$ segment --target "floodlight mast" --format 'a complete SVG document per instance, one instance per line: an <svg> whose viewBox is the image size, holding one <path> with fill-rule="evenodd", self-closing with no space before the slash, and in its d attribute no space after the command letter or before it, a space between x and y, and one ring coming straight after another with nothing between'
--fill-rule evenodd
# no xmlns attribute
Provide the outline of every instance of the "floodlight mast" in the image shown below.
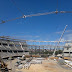
<svg viewBox="0 0 72 72"><path fill-rule="evenodd" d="M68 25L66 25L62 34L60 38L56 47L54 51L53 56L55 56L55 53L60 42L63 36Z"/></svg>

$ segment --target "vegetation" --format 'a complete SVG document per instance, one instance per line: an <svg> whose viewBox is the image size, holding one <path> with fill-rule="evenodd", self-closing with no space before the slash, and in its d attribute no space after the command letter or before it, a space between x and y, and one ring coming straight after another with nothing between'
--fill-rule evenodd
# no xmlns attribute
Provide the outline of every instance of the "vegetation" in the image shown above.
<svg viewBox="0 0 72 72"><path fill-rule="evenodd" d="M62 54L64 52L61 50L59 50L55 52L55 55Z"/></svg>
<svg viewBox="0 0 72 72"><path fill-rule="evenodd" d="M49 55L53 55L53 53L54 51L42 50L39 51L38 49L38 51L34 52L36 51L31 51L30 54L44 54L47 55L45 54ZM59 50L55 52L55 55L62 54L64 52L61 50Z"/></svg>

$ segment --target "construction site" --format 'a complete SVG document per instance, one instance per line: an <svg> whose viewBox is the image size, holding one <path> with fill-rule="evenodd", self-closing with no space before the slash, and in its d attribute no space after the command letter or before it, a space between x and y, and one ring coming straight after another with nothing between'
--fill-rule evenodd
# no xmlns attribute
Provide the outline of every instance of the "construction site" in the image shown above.
<svg viewBox="0 0 72 72"><path fill-rule="evenodd" d="M72 11L71 9L72 1L68 1L54 0L47 0L49 1L39 0L40 1L36 0L37 1L31 0L21 0L23 1L17 0L1 0L0 7L1 11L0 16L0 72L72 72L72 26L71 22L72 22L71 18ZM50 9L52 10L49 10Z"/></svg>
<svg viewBox="0 0 72 72"><path fill-rule="evenodd" d="M0 70L3 72L49 72L47 71L52 72L71 72L72 70L72 59L71 50L69 50L67 49L69 52L70 53L64 53L67 52L66 49L66 48L71 48L72 48L72 46L67 44L69 43L68 42L72 43L70 42L72 41L40 41L29 40L25 40L13 39L9 37L3 36L1 36L0 39ZM56 54L56 51L60 50L60 48L65 48L62 53L60 53ZM54 42L54 43L56 42L59 44L56 46L51 44L50 42ZM65 42L65 45L59 45L60 42L64 43ZM42 44L41 43L41 42L45 42L44 45ZM64 30L63 34L65 32L65 28ZM38 44L37 46L37 42L39 42ZM46 42L47 42L49 43L47 44ZM50 46L49 44L50 43ZM33 44L35 45L32 45Z"/></svg>

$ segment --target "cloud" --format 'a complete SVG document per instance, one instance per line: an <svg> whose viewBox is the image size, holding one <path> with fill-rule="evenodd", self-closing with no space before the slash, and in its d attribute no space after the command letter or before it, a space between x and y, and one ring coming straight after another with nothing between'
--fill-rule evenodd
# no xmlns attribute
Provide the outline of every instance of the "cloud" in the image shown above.
<svg viewBox="0 0 72 72"><path fill-rule="evenodd" d="M66 39L62 38L61 41L64 41Z"/></svg>
<svg viewBox="0 0 72 72"><path fill-rule="evenodd" d="M65 33L69 33L72 32L72 30L66 30ZM62 31L60 31L55 33L59 34L62 34L64 32Z"/></svg>
<svg viewBox="0 0 72 72"><path fill-rule="evenodd" d="M68 40L72 40L72 30L66 30L64 34L62 39L60 40L63 41ZM58 31L60 32L56 32L56 34L62 34L64 32L62 31Z"/></svg>
<svg viewBox="0 0 72 72"><path fill-rule="evenodd" d="M27 39L28 37L28 39L31 38L39 38L41 36L37 36L27 35L16 35L18 36L13 35L15 36L11 36L15 38Z"/></svg>
<svg viewBox="0 0 72 72"><path fill-rule="evenodd" d="M39 36L34 36L37 37L41 37Z"/></svg>
<svg viewBox="0 0 72 72"><path fill-rule="evenodd" d="M70 34L65 34L63 38L65 39L63 40L72 40L72 33L68 33Z"/></svg>
<svg viewBox="0 0 72 72"><path fill-rule="evenodd" d="M66 32L72 32L72 30L66 30Z"/></svg>

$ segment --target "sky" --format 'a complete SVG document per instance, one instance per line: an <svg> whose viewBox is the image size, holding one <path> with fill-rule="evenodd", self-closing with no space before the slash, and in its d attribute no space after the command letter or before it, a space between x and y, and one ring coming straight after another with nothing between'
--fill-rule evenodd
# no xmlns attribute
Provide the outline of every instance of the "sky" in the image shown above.
<svg viewBox="0 0 72 72"><path fill-rule="evenodd" d="M66 25L68 25L66 29L66 31L64 35L63 36L62 40L72 40L72 13L66 13L62 14L52 14L41 16L32 17L26 18L24 20L24 18L8 22L4 23L5 24L0 24L0 36L12 36L10 37L20 39L31 40L35 40L48 41L52 41L59 40L59 38L60 38L63 31ZM0 23L2 19L3 20L7 20L22 16L23 14L26 15L34 14L38 13L51 12L56 10L57 8L57 0L4 0L0 0ZM72 0L58 0L58 11L72 11ZM19 11L20 8L21 11ZM14 3L12 2L14 1ZM19 9L17 9L18 7Z"/></svg>

